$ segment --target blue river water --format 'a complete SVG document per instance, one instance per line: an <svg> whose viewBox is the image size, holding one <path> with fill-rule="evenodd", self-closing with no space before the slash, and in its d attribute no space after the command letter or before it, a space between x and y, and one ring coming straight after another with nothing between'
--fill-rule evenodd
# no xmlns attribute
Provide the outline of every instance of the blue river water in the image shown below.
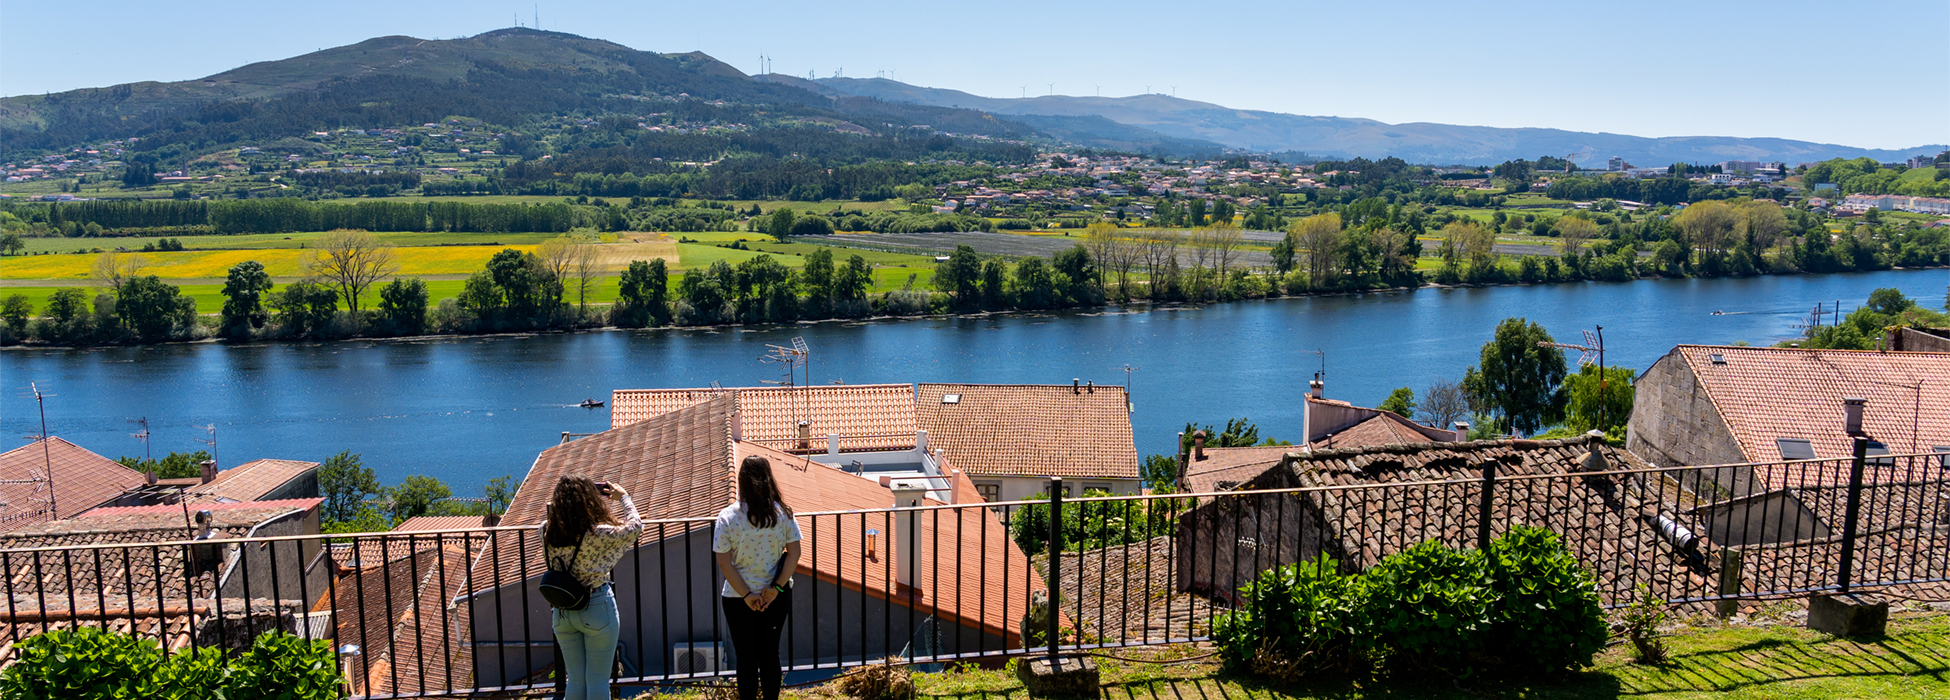
<svg viewBox="0 0 1950 700"><path fill-rule="evenodd" d="M40 429L28 382L45 386L47 430L109 457L144 454L130 419L148 418L154 455L199 449L214 424L218 459L227 466L258 458L321 460L344 449L360 454L387 484L413 473L439 477L469 496L495 475L524 475L539 451L557 443L561 433L606 430L609 410L576 408L585 397L606 401L611 389L751 385L780 376L777 366L758 361L768 345L803 336L811 347L814 383L940 382L1124 384L1129 364L1137 445L1141 453L1170 452L1174 434L1188 421L1223 424L1228 417L1250 417L1267 437L1290 437L1300 431L1297 398L1325 355L1327 396L1366 405L1378 404L1396 386L1420 389L1438 378L1459 379L1501 319L1518 315L1543 324L1560 341L1575 342L1583 329L1604 325L1610 365L1642 370L1677 344L1770 343L1793 336L1817 302L1852 310L1878 287L1895 287L1933 308L1943 303L1950 272L1930 271L1423 290L1123 311L845 322L711 329L663 329L563 334L231 346L213 343L91 349L31 349L0 352L0 432L12 447Z"/></svg>

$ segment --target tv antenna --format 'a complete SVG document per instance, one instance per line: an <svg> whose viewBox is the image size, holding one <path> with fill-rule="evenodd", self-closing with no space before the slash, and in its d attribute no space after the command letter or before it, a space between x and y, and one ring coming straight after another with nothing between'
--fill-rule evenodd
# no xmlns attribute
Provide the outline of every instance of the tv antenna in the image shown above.
<svg viewBox="0 0 1950 700"><path fill-rule="evenodd" d="M152 459L152 452L150 448L150 441L151 435L149 423L146 417L127 419L127 423L140 426L140 430L130 434L130 437L140 440L145 443L145 459Z"/></svg>
<svg viewBox="0 0 1950 700"><path fill-rule="evenodd" d="M806 370L804 386L809 390L811 385L809 365L810 348L803 337L794 337L790 342L790 346L768 345L768 352L760 361L779 364L787 378L777 382L769 381L765 383L779 383L788 388L798 386L797 378L799 370ZM809 408L809 399L802 391L799 417L803 421Z"/></svg>
<svg viewBox="0 0 1950 700"><path fill-rule="evenodd" d="M1605 424L1605 415L1604 400L1607 375L1604 357L1604 347L1602 335L1602 326L1597 326L1595 331L1581 331L1584 339L1584 345L1548 342L1538 342L1539 347L1569 350L1577 350L1582 353L1578 361L1580 367L1591 365L1595 356L1599 370L1600 387L1599 396L1600 425Z"/></svg>
<svg viewBox="0 0 1950 700"><path fill-rule="evenodd" d="M56 395L44 391L39 382L30 382L28 392L36 402L39 413L40 427L39 434L25 437L40 442L43 448L43 465L39 471L31 470L26 480L5 480L0 483L17 484L33 484L36 496L40 490L41 485L45 484L47 492L45 501L48 505L49 518L59 520L58 509L51 466L51 438L47 432L45 413L45 400ZM39 501L40 499L30 494L29 501Z"/></svg>
<svg viewBox="0 0 1950 700"><path fill-rule="evenodd" d="M1318 356L1320 361L1320 368L1315 378L1324 382L1325 372L1325 353L1323 348L1310 351L1304 350L1298 351L1307 354L1314 354Z"/></svg>
<svg viewBox="0 0 1950 700"><path fill-rule="evenodd" d="M1131 385L1132 373L1140 370L1141 368L1127 364L1111 369L1122 369L1126 374L1126 385L1127 413L1134 413L1134 403L1131 398Z"/></svg>
<svg viewBox="0 0 1950 700"><path fill-rule="evenodd" d="M217 461L217 450L216 427L214 423L204 425L195 425L191 426L207 431L208 439L195 439L195 441L210 446L211 460L215 464Z"/></svg>

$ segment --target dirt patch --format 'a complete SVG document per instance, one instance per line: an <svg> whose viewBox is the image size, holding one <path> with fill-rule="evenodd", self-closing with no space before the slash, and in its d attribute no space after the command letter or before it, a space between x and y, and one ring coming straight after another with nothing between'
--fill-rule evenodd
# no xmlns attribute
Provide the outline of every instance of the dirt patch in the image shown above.
<svg viewBox="0 0 1950 700"><path fill-rule="evenodd" d="M631 262L639 260L647 261L654 258L662 258L668 267L673 268L677 267L679 260L677 244L666 239L661 241L627 242L597 245L598 257L598 264L604 272L619 272L627 268ZM646 238L657 234L638 234Z"/></svg>

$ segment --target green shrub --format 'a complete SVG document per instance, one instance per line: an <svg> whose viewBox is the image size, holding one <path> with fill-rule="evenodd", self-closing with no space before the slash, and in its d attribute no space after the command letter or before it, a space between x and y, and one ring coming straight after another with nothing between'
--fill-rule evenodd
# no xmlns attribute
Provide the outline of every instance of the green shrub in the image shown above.
<svg viewBox="0 0 1950 700"><path fill-rule="evenodd" d="M1362 588L1364 593L1363 608L1369 631L1367 639L1376 652L1394 663L1416 668L1454 668L1481 649L1490 627L1494 593L1482 553L1475 550L1454 550L1437 541L1428 541L1387 557L1365 573Z"/></svg>
<svg viewBox="0 0 1950 700"><path fill-rule="evenodd" d="M8 700L117 700L149 697L141 686L163 660L160 648L152 640L142 640L92 627L81 627L71 630L58 630L34 636L20 642L16 648L17 662L0 673L0 698Z"/></svg>
<svg viewBox="0 0 1950 700"><path fill-rule="evenodd" d="M1580 564L1555 533L1538 527L1517 526L1490 543L1489 569L1497 595L1491 606L1499 649L1508 661L1522 663L1526 668L1551 671L1589 667L1595 654L1604 649L1609 633L1593 576Z"/></svg>
<svg viewBox="0 0 1950 700"><path fill-rule="evenodd" d="M1359 578L1340 574L1337 561L1324 555L1313 561L1287 565L1263 572L1255 581L1242 588L1242 605L1214 621L1213 636L1227 670L1252 672L1288 682L1309 672L1352 667L1357 658L1356 634L1363 625L1359 618Z"/></svg>
<svg viewBox="0 0 1950 700"><path fill-rule="evenodd" d="M331 644L328 640L307 640L293 635L280 633L259 635L248 650L234 664L227 697L236 700L328 700L337 696L340 679Z"/></svg>
<svg viewBox="0 0 1950 700"><path fill-rule="evenodd" d="M154 674L144 688L144 696L166 700L190 700L214 697L213 689L222 689L229 685L231 674L225 656L220 650L209 647L201 647L196 649L177 653L158 666ZM237 696L225 695L226 700Z"/></svg>

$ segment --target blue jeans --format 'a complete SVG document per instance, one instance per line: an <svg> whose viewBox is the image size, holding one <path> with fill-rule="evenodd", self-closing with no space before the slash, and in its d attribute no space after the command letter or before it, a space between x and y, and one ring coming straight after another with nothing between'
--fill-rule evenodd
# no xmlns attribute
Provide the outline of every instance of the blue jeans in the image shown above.
<svg viewBox="0 0 1950 700"><path fill-rule="evenodd" d="M564 662L566 689L562 700L610 700L609 683L620 631L620 618L612 587L607 584L592 590L586 608L574 611L551 609L551 625Z"/></svg>

